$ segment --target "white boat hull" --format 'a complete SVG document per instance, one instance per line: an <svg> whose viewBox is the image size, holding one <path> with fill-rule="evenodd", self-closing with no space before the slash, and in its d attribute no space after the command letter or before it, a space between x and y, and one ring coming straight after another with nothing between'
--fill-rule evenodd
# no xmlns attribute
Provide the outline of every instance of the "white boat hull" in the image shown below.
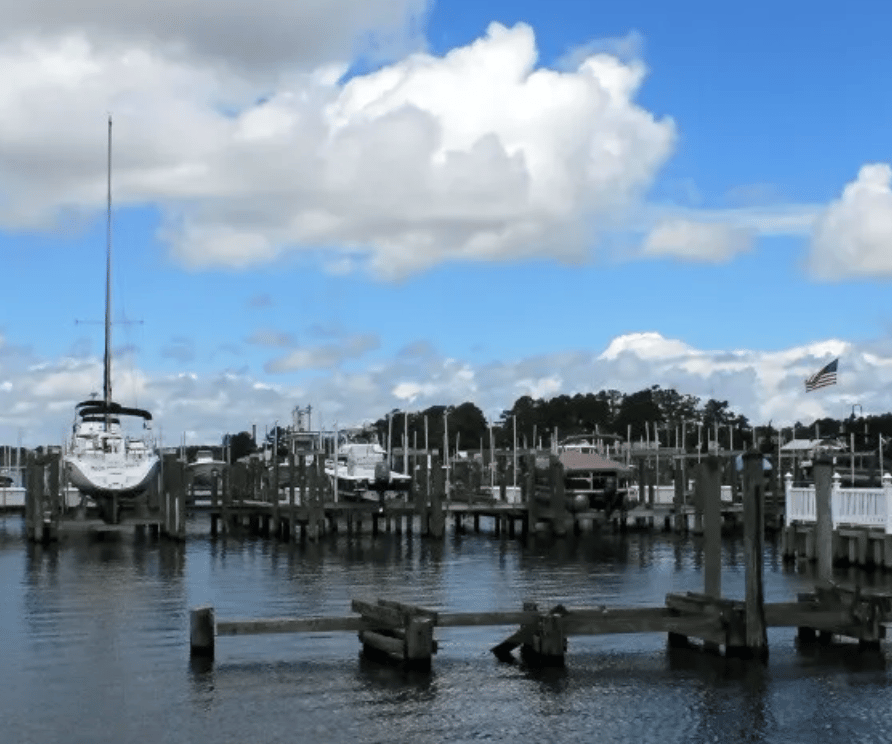
<svg viewBox="0 0 892 744"><path fill-rule="evenodd" d="M188 463L186 467L194 482L207 485L211 484L216 473L217 477L221 476L228 467L227 463L223 461L200 461L196 462Z"/></svg>
<svg viewBox="0 0 892 744"><path fill-rule="evenodd" d="M411 485L411 478L406 475L391 471L388 476L384 476L373 469L355 468L350 473L346 467L339 467L336 474L334 467L326 466L325 473L333 483L336 477L339 497L347 499L354 499L377 502L382 501L398 492L408 491Z"/></svg>
<svg viewBox="0 0 892 744"><path fill-rule="evenodd" d="M137 461L116 461L94 455L81 456L70 455L65 458L66 471L70 483L86 496L96 498L104 498L116 496L121 498L136 497L148 489L157 473L159 464L157 456L144 457Z"/></svg>

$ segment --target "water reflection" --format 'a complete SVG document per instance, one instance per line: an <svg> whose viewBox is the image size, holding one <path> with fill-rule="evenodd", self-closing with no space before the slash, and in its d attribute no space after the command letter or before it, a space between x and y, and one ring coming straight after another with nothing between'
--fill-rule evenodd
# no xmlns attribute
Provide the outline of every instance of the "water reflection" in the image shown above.
<svg viewBox="0 0 892 744"><path fill-rule="evenodd" d="M768 709L767 696L769 673L767 666L759 661L728 658L689 649L667 649L670 670L677 673L687 673L699 690L699 719L691 736L692 740L735 742L764 741L765 733L776 725Z"/></svg>
<svg viewBox="0 0 892 744"><path fill-rule="evenodd" d="M237 533L210 537L207 521L190 521L186 544L128 535L103 541L69 540L48 547L25 544L19 519L0 521L0 578L5 594L0 610L3 678L16 680L0 689L0 717L16 741L57 741L75 732L88 741L329 741L336 742L582 741L688 742L888 741L892 732L892 708L884 704L892 694L886 651L862 653L854 643L798 646L793 630L771 629L768 665L669 647L659 634L571 638L564 669L542 669L497 663L488 650L513 629L497 628L443 629L435 634L441 645L430 674L392 668L362 657L356 633L231 637L218 638L216 662L188 658L188 608L209 602L221 617L349 614L352 597L385 597L447 610L517 609L528 598L574 606L661 606L668 591L702 590L702 541L663 533L572 535L557 541L537 536L525 542L485 533L447 534L445 541L394 533L342 535L285 544ZM783 602L815 586L814 566L785 564L770 541L764 555L766 599ZM727 535L722 548L724 595L742 597L744 578L743 546L739 536ZM841 583L889 591L892 574L836 568L833 578Z"/></svg>
<svg viewBox="0 0 892 744"><path fill-rule="evenodd" d="M358 659L356 679L361 689L378 693L386 693L390 702L410 701L431 703L437 691L437 677L436 670L428 672L387 665L371 659L360 653Z"/></svg>

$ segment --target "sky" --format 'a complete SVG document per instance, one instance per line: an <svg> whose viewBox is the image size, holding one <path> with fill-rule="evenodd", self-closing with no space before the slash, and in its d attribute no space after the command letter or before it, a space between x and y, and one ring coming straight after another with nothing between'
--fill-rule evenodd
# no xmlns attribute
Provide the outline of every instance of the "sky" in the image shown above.
<svg viewBox="0 0 892 744"><path fill-rule="evenodd" d="M166 443L218 443L224 433L289 424L295 407L312 406L314 425L345 427L398 411L474 401L492 422L523 394L539 398L612 389L630 393L655 385L722 401L754 423L780 424L892 412L892 212L888 30L892 6L881 0L852 0L844 7L822 0L777 2L502 0L65 0L0 1L0 257L5 272L0 317L0 444L59 443L71 428L74 404L102 390L106 233L107 117L112 115L112 372L115 400L152 411L155 431ZM838 356L839 384L806 394L802 381Z"/></svg>

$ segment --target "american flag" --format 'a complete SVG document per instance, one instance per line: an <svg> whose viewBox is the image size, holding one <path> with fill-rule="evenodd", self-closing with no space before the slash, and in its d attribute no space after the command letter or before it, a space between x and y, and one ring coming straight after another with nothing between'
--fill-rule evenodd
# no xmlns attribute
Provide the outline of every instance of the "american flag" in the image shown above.
<svg viewBox="0 0 892 744"><path fill-rule="evenodd" d="M837 378L838 358L825 366L815 374L805 380L805 390L808 392L837 383Z"/></svg>

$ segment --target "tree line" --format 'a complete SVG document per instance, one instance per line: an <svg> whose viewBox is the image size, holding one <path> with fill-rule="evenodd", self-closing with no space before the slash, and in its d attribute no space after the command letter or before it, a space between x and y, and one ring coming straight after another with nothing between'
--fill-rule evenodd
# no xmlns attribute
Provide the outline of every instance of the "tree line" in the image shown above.
<svg viewBox="0 0 892 744"><path fill-rule="evenodd" d="M661 447L680 447L690 452L707 452L710 444L717 441L720 448L738 450L756 447L767 453L776 450L779 440L825 438L854 437L857 450L877 449L881 435L884 441L892 439L892 413L855 417L854 412L845 419L822 418L809 423L797 422L791 426L752 423L747 417L733 410L726 400L706 399L655 385L629 394L614 389L541 399L521 396L490 425L480 408L470 401L455 405L435 405L419 411L392 410L370 425L385 448L389 437L391 448L401 448L407 431L409 447L437 449L441 452L447 439L449 452L489 449L492 443L498 449L512 449L516 438L518 447L551 446L553 442L574 435L594 434L613 435L622 440L659 442ZM255 450L258 446L249 432L223 437L229 441L232 453L241 456ZM267 446L275 440L277 431L273 427L267 436ZM283 447L285 430L279 429L278 438Z"/></svg>

